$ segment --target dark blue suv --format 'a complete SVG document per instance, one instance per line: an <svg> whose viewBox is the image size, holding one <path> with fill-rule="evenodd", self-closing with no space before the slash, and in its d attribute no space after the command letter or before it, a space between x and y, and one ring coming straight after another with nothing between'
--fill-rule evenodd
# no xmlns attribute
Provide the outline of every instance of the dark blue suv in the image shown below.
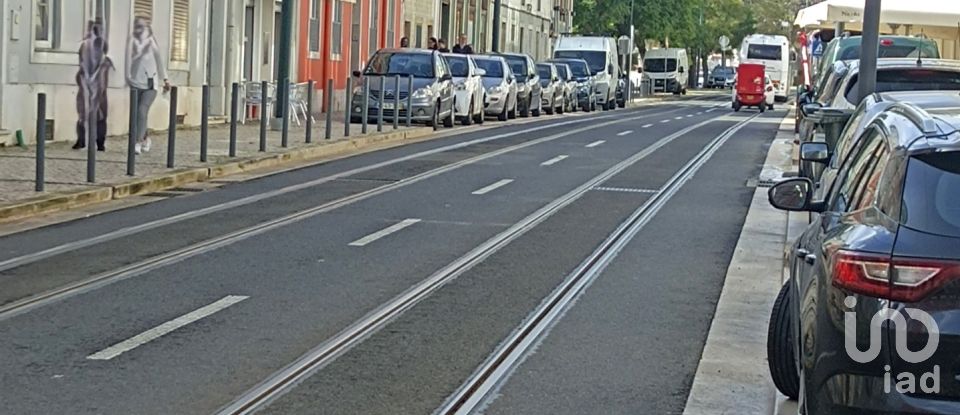
<svg viewBox="0 0 960 415"><path fill-rule="evenodd" d="M784 285L773 309L768 340L768 357L774 382L784 394L800 400L801 413L834 415L874 413L960 414L960 131L960 106L925 110L913 104L898 101L869 116L859 134L851 138L832 183L820 183L825 187L823 200L814 200L814 183L806 177L779 182L769 192L770 202L779 209L820 214L792 247L789 281ZM830 159L824 148L823 160Z"/></svg>

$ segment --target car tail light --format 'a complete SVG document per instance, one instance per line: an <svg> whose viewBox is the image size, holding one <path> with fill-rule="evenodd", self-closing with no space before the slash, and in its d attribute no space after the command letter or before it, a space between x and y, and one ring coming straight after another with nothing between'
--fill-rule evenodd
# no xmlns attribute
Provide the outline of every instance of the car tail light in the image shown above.
<svg viewBox="0 0 960 415"><path fill-rule="evenodd" d="M888 47L893 45L893 41L890 39L881 39L880 41L880 45L883 46Z"/></svg>
<svg viewBox="0 0 960 415"><path fill-rule="evenodd" d="M960 262L915 258L892 258L886 255L839 250L833 256L833 284L840 288L875 297L910 303L920 301L952 280L960 278Z"/></svg>

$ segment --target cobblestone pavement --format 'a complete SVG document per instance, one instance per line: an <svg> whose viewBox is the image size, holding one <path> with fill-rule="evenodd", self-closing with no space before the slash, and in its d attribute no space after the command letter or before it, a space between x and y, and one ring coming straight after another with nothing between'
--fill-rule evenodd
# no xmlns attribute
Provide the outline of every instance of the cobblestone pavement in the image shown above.
<svg viewBox="0 0 960 415"><path fill-rule="evenodd" d="M106 152L97 152L96 169L96 183L86 183L87 150L72 150L72 142L48 143L46 149L46 193L78 190L98 186L123 182L130 179L126 174L127 136L107 137ZM32 145L27 148L15 147L0 148L0 203L9 202L44 195L35 191L35 162L36 150ZM229 161L229 124L211 124L209 128L208 163L200 163L200 129L196 128L178 130L175 145L175 169L210 166ZM152 150L137 156L136 169L136 178L142 178L174 170L166 168L167 152L167 131L150 132ZM237 158L256 156L259 152L259 122L253 121L237 127ZM291 123L288 138L289 149L305 146L305 127ZM267 153L283 151L280 132L267 130ZM313 142L325 141L325 115L319 115L312 131ZM331 140L344 138L344 125L342 121L333 121L331 131ZM351 124L351 137L360 135L361 125ZM393 131L392 123L385 120L383 132ZM377 133L376 125L370 125L367 133ZM337 114L334 119L342 119L342 114ZM425 128L415 125L410 128Z"/></svg>

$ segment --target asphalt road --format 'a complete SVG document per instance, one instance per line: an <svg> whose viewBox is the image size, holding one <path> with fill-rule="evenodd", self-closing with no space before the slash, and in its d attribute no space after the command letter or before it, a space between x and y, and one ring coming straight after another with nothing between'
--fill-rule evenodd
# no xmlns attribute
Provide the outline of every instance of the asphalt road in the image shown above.
<svg viewBox="0 0 960 415"><path fill-rule="evenodd" d="M576 117L546 117L536 122L475 131L331 162L0 238L0 400L6 413L202 414L215 412L310 351L374 313L432 275L537 216L535 221L447 282L269 403L264 413L427 414L438 408L595 247L720 133L752 115L731 113L721 96ZM487 413L680 413L703 345L726 268L750 200L747 180L756 176L782 112L757 117L718 150L605 271L487 402ZM96 276L100 281L34 302L67 285L88 282ZM598 180L594 190L575 192L592 180Z"/></svg>

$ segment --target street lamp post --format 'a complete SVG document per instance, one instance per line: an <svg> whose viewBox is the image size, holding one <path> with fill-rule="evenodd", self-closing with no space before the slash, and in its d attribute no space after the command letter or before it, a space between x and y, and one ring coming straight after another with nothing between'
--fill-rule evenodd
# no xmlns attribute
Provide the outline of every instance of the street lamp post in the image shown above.
<svg viewBox="0 0 960 415"><path fill-rule="evenodd" d="M500 52L500 32L501 4L501 0L494 0L493 3L493 18L492 16L493 23L491 32L492 36L492 46L491 50L495 53Z"/></svg>
<svg viewBox="0 0 960 415"><path fill-rule="evenodd" d="M627 102L632 102L632 93L633 85L630 76L632 72L633 60L633 50L635 46L634 37L635 28L634 25L634 0L631 0L630 17L630 23L629 44L627 54L627 64L626 69L627 73L627 77L625 85L627 85L626 90L626 98Z"/></svg>
<svg viewBox="0 0 960 415"><path fill-rule="evenodd" d="M859 76L859 98L861 101L876 91L877 67L879 40L879 31L881 8L881 0L866 0L864 7L863 22L862 47Z"/></svg>

